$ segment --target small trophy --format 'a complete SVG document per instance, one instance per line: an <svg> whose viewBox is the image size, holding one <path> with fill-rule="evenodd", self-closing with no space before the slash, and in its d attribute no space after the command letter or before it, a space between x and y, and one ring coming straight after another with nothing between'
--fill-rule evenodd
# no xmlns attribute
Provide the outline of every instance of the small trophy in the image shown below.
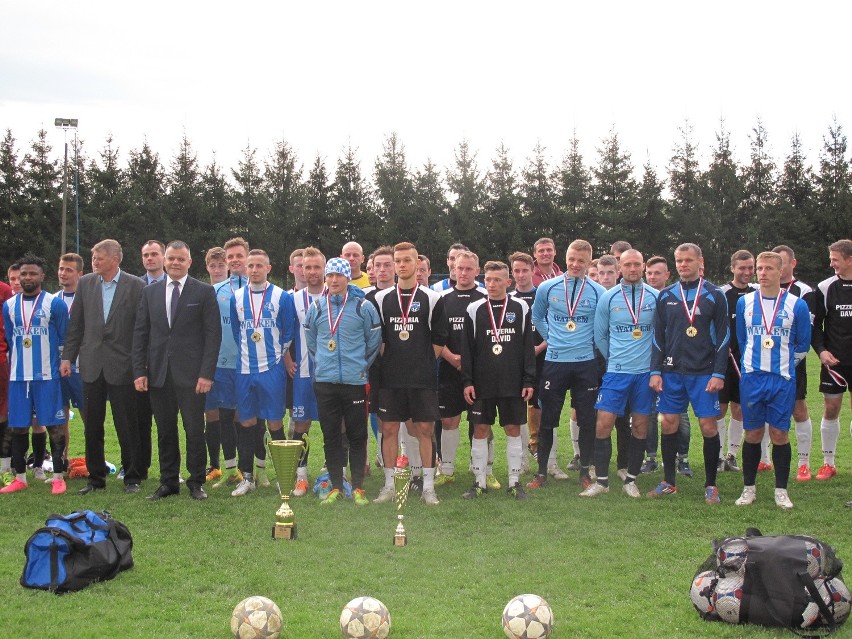
<svg viewBox="0 0 852 639"><path fill-rule="evenodd" d="M295 483L297 468L301 458L308 445L306 441L300 440L268 440L268 448L277 477L277 481L282 503L276 514L276 522L273 528L272 535L273 539L285 539L292 540L296 538L296 532L295 516L289 504L289 497Z"/></svg>
<svg viewBox="0 0 852 639"><path fill-rule="evenodd" d="M395 546L403 546L407 545L407 537L403 522L404 516L402 512L407 500L410 485L411 471L410 467L401 467L397 466L394 470L393 478L394 482L395 500L398 522L396 528L393 542Z"/></svg>

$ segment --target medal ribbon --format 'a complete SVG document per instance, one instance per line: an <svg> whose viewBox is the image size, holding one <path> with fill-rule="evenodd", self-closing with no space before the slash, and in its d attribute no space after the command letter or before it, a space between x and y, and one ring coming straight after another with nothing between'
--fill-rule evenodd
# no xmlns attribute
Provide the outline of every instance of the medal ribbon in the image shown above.
<svg viewBox="0 0 852 639"><path fill-rule="evenodd" d="M796 281L796 280L794 277L787 286L784 292L789 292L791 288Z"/></svg>
<svg viewBox="0 0 852 639"><path fill-rule="evenodd" d="M756 297L760 299L759 307L760 306L762 320L767 336L772 336L772 331L777 314L781 307L780 302L786 291L780 291L775 301L773 310L771 323L767 324L763 304L763 297L758 290Z"/></svg>
<svg viewBox="0 0 852 639"><path fill-rule="evenodd" d="M686 297L682 284L682 282L679 282L679 286L683 305L690 325L694 325L694 318L699 305L700 294L703 285L704 279L700 277L692 309L687 306Z"/></svg>
<svg viewBox="0 0 852 639"><path fill-rule="evenodd" d="M410 316L410 310L417 290L417 286L413 289L406 310L403 311L403 307L401 290L398 284L396 287L398 300L402 319L403 330L406 330L404 325L407 325L409 314Z"/></svg>
<svg viewBox="0 0 852 639"><path fill-rule="evenodd" d="M42 291L34 302L30 314L29 320L28 322L24 314L24 298L22 294L21 299L21 303L20 307L21 321L25 334L29 335L36 309L40 307L42 299L44 295L44 291Z"/></svg>
<svg viewBox="0 0 852 639"><path fill-rule="evenodd" d="M336 320L332 324L331 301L331 296L328 296L327 301L327 313L330 332L332 339L339 326L345 307L346 302L348 298L348 286L343 299L340 311L337 316Z"/></svg>
<svg viewBox="0 0 852 639"><path fill-rule="evenodd" d="M249 292L250 304L252 315L252 320L255 332L257 331L259 324L261 318L257 316L253 302L255 291L251 290L251 287L249 287ZM262 313L263 308L267 291L269 287L268 283L263 290L261 299L260 308L260 312Z"/></svg>
<svg viewBox="0 0 852 639"><path fill-rule="evenodd" d="M642 286L642 292L640 297L639 306L634 311L627 299L623 285L621 288L625 303L635 326L638 327L640 319L642 305L644 301L645 291L644 286ZM632 296L635 303L635 285L632 285Z"/></svg>
<svg viewBox="0 0 852 639"><path fill-rule="evenodd" d="M574 286L572 291L572 295L569 302L567 282L568 277L566 274L563 280L566 299L566 304L568 312L569 318L573 320L577 308L587 282L585 275L583 278L583 282L579 292L575 300L574 293L576 292L577 282L576 277L574 280Z"/></svg>
<svg viewBox="0 0 852 639"><path fill-rule="evenodd" d="M508 304L508 297L504 301L499 326L495 323L495 319L490 298L488 301L487 306L492 329L495 343L500 343L499 335L499 331L502 327Z"/></svg>

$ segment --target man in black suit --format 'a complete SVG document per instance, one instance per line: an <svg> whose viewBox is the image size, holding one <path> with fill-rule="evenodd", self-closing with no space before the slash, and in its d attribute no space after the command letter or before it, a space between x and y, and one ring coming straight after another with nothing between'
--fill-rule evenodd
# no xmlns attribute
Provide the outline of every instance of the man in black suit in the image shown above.
<svg viewBox="0 0 852 639"><path fill-rule="evenodd" d="M75 301L72 307L59 373L65 377L71 375L71 362L79 358L79 369L84 385L86 463L90 480L79 492L83 495L106 487L106 466L104 452L104 426L107 399L109 400L121 450L121 463L125 470L125 492L137 493L144 475L139 462L139 438L136 420L134 380L131 353L138 300L144 284L140 279L121 270L122 248L116 240L106 239L92 247L92 272L79 280Z"/></svg>
<svg viewBox="0 0 852 639"><path fill-rule="evenodd" d="M165 250L166 280L146 287L142 292L137 313L133 346L133 363L136 391L149 391L154 416L157 424L160 467L160 486L149 499L156 500L179 493L180 451L178 429L178 411L181 415L186 437L186 465L190 474L187 484L192 498L200 500L208 498L202 486L206 475L206 447L204 433L205 396L212 386L221 338L221 327L216 297L213 287L188 276L191 259L189 247L183 241L172 241Z"/></svg>

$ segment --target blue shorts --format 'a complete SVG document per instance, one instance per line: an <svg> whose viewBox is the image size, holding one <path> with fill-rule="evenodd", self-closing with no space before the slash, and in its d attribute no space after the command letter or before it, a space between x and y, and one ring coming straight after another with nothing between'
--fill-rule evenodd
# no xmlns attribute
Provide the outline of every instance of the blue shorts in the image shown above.
<svg viewBox="0 0 852 639"><path fill-rule="evenodd" d="M654 393L649 385L650 373L626 373L608 372L604 375L594 408L618 415L623 415L629 403L631 413L642 415L650 415L653 410L655 399Z"/></svg>
<svg viewBox="0 0 852 639"><path fill-rule="evenodd" d="M779 375L758 371L742 375L740 382L740 393L743 416L743 426L745 430L754 430L763 428L766 423L777 429L785 432L789 431L792 414L796 399L796 381L785 379Z"/></svg>
<svg viewBox="0 0 852 639"><path fill-rule="evenodd" d="M238 419L242 421L258 418L275 421L279 421L283 419L285 408L285 402L286 374L282 360L263 373L236 374L237 409Z"/></svg>
<svg viewBox="0 0 852 639"><path fill-rule="evenodd" d="M66 408L70 405L78 409L83 407L83 390L82 381L79 372L72 372L70 376L61 378L61 387L63 404Z"/></svg>
<svg viewBox="0 0 852 639"><path fill-rule="evenodd" d="M9 381L9 405L8 424L10 428L29 428L33 422L33 413L36 418L36 424L43 426L64 425L66 421L60 379L42 380L26 382L22 381Z"/></svg>
<svg viewBox="0 0 852 639"><path fill-rule="evenodd" d="M705 390L711 375L688 375L677 373L663 373L662 378L663 389L659 396L657 408L659 414L680 414L686 411L690 403L697 418L718 417L720 410L720 404L717 392L710 393Z"/></svg>
<svg viewBox="0 0 852 639"><path fill-rule="evenodd" d="M213 385L210 391L206 394L205 409L207 411L215 410L220 408L233 409L236 407L236 369L220 368L217 367L215 372Z"/></svg>
<svg viewBox="0 0 852 639"><path fill-rule="evenodd" d="M317 402L313 387L313 380L310 378L304 378L296 376L292 380L293 396L292 400L291 417L294 421L319 421Z"/></svg>

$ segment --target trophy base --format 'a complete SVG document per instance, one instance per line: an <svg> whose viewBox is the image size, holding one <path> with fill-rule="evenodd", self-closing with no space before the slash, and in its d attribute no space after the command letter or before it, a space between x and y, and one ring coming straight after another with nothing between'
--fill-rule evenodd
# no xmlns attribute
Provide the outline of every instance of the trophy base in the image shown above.
<svg viewBox="0 0 852 639"><path fill-rule="evenodd" d="M296 540L296 526L294 525L274 524L272 531L272 538L275 540L281 539L292 540Z"/></svg>
<svg viewBox="0 0 852 639"><path fill-rule="evenodd" d="M393 541L393 545L397 547L406 546L407 544L407 537L405 534L399 535L401 534L396 534Z"/></svg>

